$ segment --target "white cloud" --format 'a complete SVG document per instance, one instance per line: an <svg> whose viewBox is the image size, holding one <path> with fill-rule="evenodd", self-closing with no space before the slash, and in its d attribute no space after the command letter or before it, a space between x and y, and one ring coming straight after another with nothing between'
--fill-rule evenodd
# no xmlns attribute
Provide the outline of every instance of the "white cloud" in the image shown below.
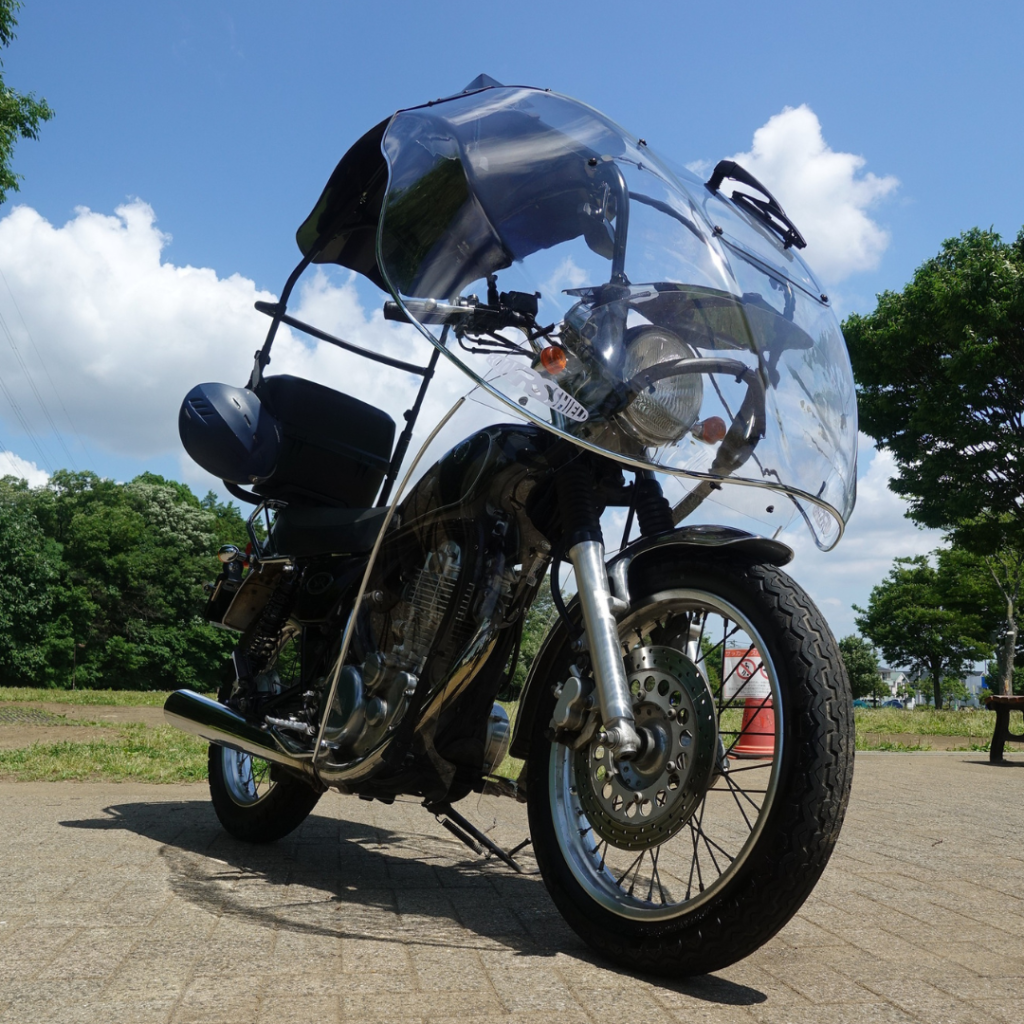
<svg viewBox="0 0 1024 1024"><path fill-rule="evenodd" d="M48 481L49 477L45 470L39 468L35 463L26 460L9 451L4 450L0 452L0 477L10 475L27 481L30 486L35 487L43 485Z"/></svg>
<svg viewBox="0 0 1024 1024"><path fill-rule="evenodd" d="M802 525L793 526L780 539L794 547L798 555L787 569L810 594L828 620L837 638L855 632L853 604L866 607L872 587L880 583L890 569L894 558L928 553L942 544L941 531L920 529L904 516L908 503L888 488L888 482L897 472L892 454L875 450L871 439L861 434L859 460L868 468L858 481L857 504L843 538L836 548L827 554L817 551Z"/></svg>
<svg viewBox="0 0 1024 1024"><path fill-rule="evenodd" d="M832 150L823 138L821 125L815 113L806 105L787 107L754 132L751 149L732 158L769 187L809 243L804 255L817 274L831 285L850 275L875 268L889 243L889 234L869 217L867 211L897 188L899 181L891 175L880 177L870 172L862 173L866 160L862 156Z"/></svg>
<svg viewBox="0 0 1024 1024"><path fill-rule="evenodd" d="M188 388L199 379L236 379L245 374L246 357L258 346L262 317L251 308L256 298L273 299L270 294L258 293L253 283L236 275L222 280L211 270L177 266L161 261L161 251L170 239L157 229L152 208L137 199L118 208L114 217L80 208L66 225L57 229L29 207L18 207L0 222L0 266L76 429L109 451L136 456L167 452L175 442L177 407ZM4 378L24 409L33 408L28 383L17 367L8 367ZM15 336L24 329L19 318L6 318Z"/></svg>
<svg viewBox="0 0 1024 1024"><path fill-rule="evenodd" d="M577 289L587 283L589 274L577 265L571 256L566 256L557 267L547 282L541 287L542 295L546 297L555 296L563 289Z"/></svg>
<svg viewBox="0 0 1024 1024"><path fill-rule="evenodd" d="M0 221L0 265L26 323L13 313L5 318L21 350L29 350L25 324L76 429L96 449L137 458L152 458L181 452L176 423L181 400L192 386L205 380L244 384L251 370L254 352L262 343L269 321L252 307L255 301L276 299L243 276L220 277L211 269L177 266L163 258L170 238L157 227L154 210L142 200L129 201L108 217L81 207L65 225L56 228L31 208L20 206ZM290 373L316 380L387 410L402 428L401 413L411 405L420 378L368 361L284 328L277 336L268 373ZM412 327L385 322L380 310L366 311L351 279L339 285L319 269L306 275L289 312L355 344L416 364L425 364L432 349ZM419 419L421 439L470 383L443 358ZM36 410L28 380L18 366L4 365L4 381L24 410ZM200 493L218 483L182 456L182 477ZM478 425L483 411L473 404L470 420ZM437 444L452 443L450 430ZM471 430L462 416L463 437ZM46 433L43 423L33 424L38 433Z"/></svg>

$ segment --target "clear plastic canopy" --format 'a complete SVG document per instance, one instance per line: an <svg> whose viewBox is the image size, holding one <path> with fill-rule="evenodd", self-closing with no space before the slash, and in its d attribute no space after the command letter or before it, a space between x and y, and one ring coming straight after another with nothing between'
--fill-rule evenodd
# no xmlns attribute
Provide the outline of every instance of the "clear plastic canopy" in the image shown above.
<svg viewBox="0 0 1024 1024"><path fill-rule="evenodd" d="M676 518L685 518L707 499L748 510L757 505L768 524L778 503L802 517L823 549L836 544L855 501L857 418L852 374L839 324L808 267L767 222L686 172L670 171L645 145L584 104L548 92L500 86L396 113L382 142L390 176L378 233L376 264L396 299L421 330L481 386L528 418L579 444L633 466L675 475L684 486Z"/></svg>

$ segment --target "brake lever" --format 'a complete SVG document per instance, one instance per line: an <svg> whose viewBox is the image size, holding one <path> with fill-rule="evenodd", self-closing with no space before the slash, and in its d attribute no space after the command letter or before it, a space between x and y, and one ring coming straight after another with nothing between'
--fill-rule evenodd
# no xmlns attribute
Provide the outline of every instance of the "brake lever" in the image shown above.
<svg viewBox="0 0 1024 1024"><path fill-rule="evenodd" d="M494 288L495 295L489 295L487 304L478 303L473 296L466 304L445 302L432 299L409 299L404 304L405 309L393 300L384 303L384 319L411 324L410 313L422 324L450 324L463 333L483 333L496 331L508 327L518 328L528 333L535 328L539 294L512 292L498 294Z"/></svg>
<svg viewBox="0 0 1024 1024"><path fill-rule="evenodd" d="M407 300L404 308L394 301L389 300L384 303L383 312L385 320L411 324L413 320L406 311L407 309L415 316L417 321L424 324L448 324L458 317L465 318L471 315L476 307L455 305L431 299L425 300Z"/></svg>

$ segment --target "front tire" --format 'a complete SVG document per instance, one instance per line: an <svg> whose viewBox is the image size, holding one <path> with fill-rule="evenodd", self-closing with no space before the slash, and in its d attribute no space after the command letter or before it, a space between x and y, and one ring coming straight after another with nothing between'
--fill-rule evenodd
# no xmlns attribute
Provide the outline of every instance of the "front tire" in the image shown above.
<svg viewBox="0 0 1024 1024"><path fill-rule="evenodd" d="M547 694L534 721L527 769L531 834L545 884L567 922L596 950L630 969L673 977L716 971L746 956L770 939L799 909L823 871L837 838L849 797L853 763L853 720L849 683L832 634L808 596L775 566L669 562L648 571L619 630L639 721L660 727L670 748L652 768L614 772L597 735L581 753L549 739L555 694ZM774 736L759 726L766 697L752 707L732 673L747 664L747 675L763 666L774 714ZM721 653L727 649L754 654L746 663L731 656L732 671L723 671ZM629 784L636 788L636 807L629 808ZM550 690L566 676L543 681Z"/></svg>

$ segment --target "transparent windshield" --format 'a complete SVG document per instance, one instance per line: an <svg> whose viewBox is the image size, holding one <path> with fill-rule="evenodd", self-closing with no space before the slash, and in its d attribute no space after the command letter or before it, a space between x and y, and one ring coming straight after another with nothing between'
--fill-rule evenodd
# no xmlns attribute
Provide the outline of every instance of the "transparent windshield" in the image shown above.
<svg viewBox="0 0 1024 1024"><path fill-rule="evenodd" d="M707 499L772 510L777 500L803 517L821 547L833 546L854 505L857 423L852 373L838 322L805 263L758 219L688 174L669 171L647 147L587 106L550 93L524 88L494 88L396 114L382 140L391 175L378 234L378 267L395 297L424 333L483 387L527 417L582 445L632 465L675 475L685 487L676 516L687 517Z"/></svg>

